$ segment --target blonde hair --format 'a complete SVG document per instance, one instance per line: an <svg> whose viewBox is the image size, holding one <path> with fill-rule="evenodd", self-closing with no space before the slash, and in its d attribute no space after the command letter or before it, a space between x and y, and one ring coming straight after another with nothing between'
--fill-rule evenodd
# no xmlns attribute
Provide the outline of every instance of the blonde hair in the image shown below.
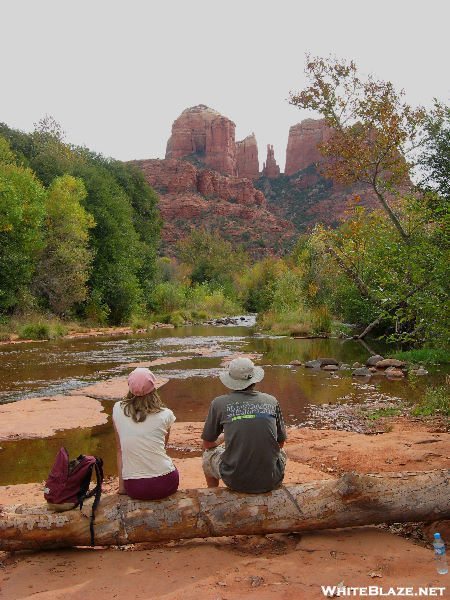
<svg viewBox="0 0 450 600"><path fill-rule="evenodd" d="M121 407L123 408L125 416L131 417L133 421L137 423L145 421L147 415L157 413L165 407L157 391L154 390L148 394L141 396L135 396L130 391L121 403Z"/></svg>

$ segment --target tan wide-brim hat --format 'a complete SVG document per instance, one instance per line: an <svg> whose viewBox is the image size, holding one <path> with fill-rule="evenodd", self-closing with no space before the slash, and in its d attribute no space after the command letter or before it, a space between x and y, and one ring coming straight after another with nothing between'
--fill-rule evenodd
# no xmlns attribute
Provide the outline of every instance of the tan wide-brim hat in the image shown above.
<svg viewBox="0 0 450 600"><path fill-rule="evenodd" d="M219 378L225 386L233 390L242 390L253 384L261 381L264 377L264 370L260 367L255 365L249 358L243 357L239 357L232 360L229 365L228 370L220 373Z"/></svg>

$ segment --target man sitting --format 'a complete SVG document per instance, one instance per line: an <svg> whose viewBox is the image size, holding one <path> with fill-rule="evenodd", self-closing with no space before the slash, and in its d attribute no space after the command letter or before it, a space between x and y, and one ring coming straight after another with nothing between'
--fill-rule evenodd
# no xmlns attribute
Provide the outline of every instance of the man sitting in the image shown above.
<svg viewBox="0 0 450 600"><path fill-rule="evenodd" d="M280 485L283 479L286 460L286 453L282 448L287 437L280 407L277 400L273 396L254 390L255 384L264 378L263 368L254 365L250 358L240 357L230 361L228 370L220 374L220 379L232 392L215 398L211 403L201 436L204 450L202 464L208 487L218 487L220 477L230 489L240 492L251 493L263 493L274 489ZM223 433L225 448L220 445Z"/></svg>

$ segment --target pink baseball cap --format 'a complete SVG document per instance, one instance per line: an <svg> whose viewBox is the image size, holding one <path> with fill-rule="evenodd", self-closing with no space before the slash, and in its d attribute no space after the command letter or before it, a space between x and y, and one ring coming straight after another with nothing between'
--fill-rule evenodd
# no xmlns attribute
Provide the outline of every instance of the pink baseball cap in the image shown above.
<svg viewBox="0 0 450 600"><path fill-rule="evenodd" d="M143 396L150 393L155 389L156 385L156 378L154 374L147 368L137 368L132 371L128 377L128 383L130 392L135 396Z"/></svg>

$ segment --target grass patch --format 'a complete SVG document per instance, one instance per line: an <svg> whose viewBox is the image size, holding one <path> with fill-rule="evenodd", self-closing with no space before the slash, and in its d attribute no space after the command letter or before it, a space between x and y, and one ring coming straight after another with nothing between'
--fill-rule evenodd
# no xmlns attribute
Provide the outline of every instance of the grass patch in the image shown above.
<svg viewBox="0 0 450 600"><path fill-rule="evenodd" d="M303 307L293 310L276 310L272 309L265 313L258 314L257 321L258 325L264 330L272 334L296 336L326 333L330 332L332 323L331 316L326 307L320 307L316 309L309 310Z"/></svg>
<svg viewBox="0 0 450 600"><path fill-rule="evenodd" d="M19 332L19 338L23 339L44 340L53 339L67 335L68 330L65 326L58 322L54 323L42 321L36 321L38 322L27 323L20 327Z"/></svg>
<svg viewBox="0 0 450 600"><path fill-rule="evenodd" d="M308 313L302 309L294 311L275 311L273 309L265 313L258 314L257 320L258 324L263 330L276 335L303 335L312 333L312 322Z"/></svg>
<svg viewBox="0 0 450 600"><path fill-rule="evenodd" d="M430 348L422 348L420 349L414 349L406 351L398 351L392 354L392 357L401 360L407 361L411 363L431 364L445 364L450 362L450 354L448 350L441 348L432 349Z"/></svg>
<svg viewBox="0 0 450 600"><path fill-rule="evenodd" d="M376 420L383 417L394 416L395 416L401 413L401 409L397 408L381 408L374 411L374 412L367 415L367 418L371 420Z"/></svg>
<svg viewBox="0 0 450 600"><path fill-rule="evenodd" d="M443 385L442 386L432 387L427 387L422 398L415 406L411 412L415 415L427 416L439 414L449 416L450 414L450 400L447 386Z"/></svg>

